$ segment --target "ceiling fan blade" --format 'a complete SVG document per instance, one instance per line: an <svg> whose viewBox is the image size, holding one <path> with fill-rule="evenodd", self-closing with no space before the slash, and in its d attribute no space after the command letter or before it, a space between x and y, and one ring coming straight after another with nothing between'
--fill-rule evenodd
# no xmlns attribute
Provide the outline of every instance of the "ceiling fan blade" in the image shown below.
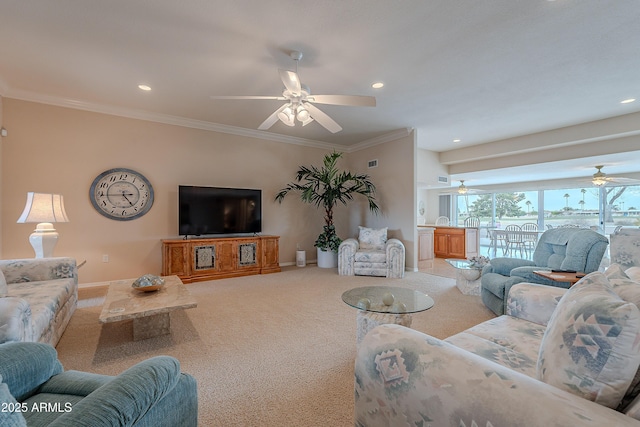
<svg viewBox="0 0 640 427"><path fill-rule="evenodd" d="M279 69L280 77L284 85L289 92L295 96L299 96L301 93L301 83L297 73L292 71Z"/></svg>
<svg viewBox="0 0 640 427"><path fill-rule="evenodd" d="M307 100L318 103L323 104L328 104L350 106L361 106L376 107L376 101L375 97L371 96L345 95L314 95L316 94L308 96Z"/></svg>
<svg viewBox="0 0 640 427"><path fill-rule="evenodd" d="M635 179L631 178L612 176L608 176L605 178L607 182L616 183L623 183L632 184L640 182L640 180Z"/></svg>
<svg viewBox="0 0 640 427"><path fill-rule="evenodd" d="M258 128L260 130L266 130L273 126L279 119L278 114L286 108L289 104L285 104L279 108L268 117Z"/></svg>
<svg viewBox="0 0 640 427"><path fill-rule="evenodd" d="M336 133L342 130L341 126L337 123L325 113L310 103L304 103L303 105L307 108L312 118L332 133Z"/></svg>
<svg viewBox="0 0 640 427"><path fill-rule="evenodd" d="M285 100L285 98L281 96L210 96L211 99L232 100Z"/></svg>

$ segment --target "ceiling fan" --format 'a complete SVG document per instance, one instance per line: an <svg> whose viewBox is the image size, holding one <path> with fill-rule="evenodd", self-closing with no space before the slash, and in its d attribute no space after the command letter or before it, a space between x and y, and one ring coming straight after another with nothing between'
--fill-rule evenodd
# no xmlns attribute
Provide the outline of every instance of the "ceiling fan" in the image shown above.
<svg viewBox="0 0 640 427"><path fill-rule="evenodd" d="M620 177L615 177L609 176L602 171L603 165L594 166L597 170L597 172L593 174L591 182L595 186L600 187L610 185L628 185L640 183L640 181L635 179Z"/></svg>
<svg viewBox="0 0 640 427"><path fill-rule="evenodd" d="M472 194L476 194L481 192L481 190L480 190L469 188L464 184L465 180L460 180L460 184L457 189L457 193L460 195Z"/></svg>
<svg viewBox="0 0 640 427"><path fill-rule="evenodd" d="M333 133L341 131L342 127L329 116L314 105L314 103L347 106L364 106L373 107L377 104L374 96L343 95L312 95L308 86L302 84L297 72L297 66L303 55L298 51L292 51L289 56L296 62L296 72L279 69L279 74L285 88L281 96L212 96L211 99L226 99L247 100L254 99L287 101L283 105L271 114L257 129L267 130L279 120L288 126L294 127L296 120L304 126L315 120L326 129Z"/></svg>

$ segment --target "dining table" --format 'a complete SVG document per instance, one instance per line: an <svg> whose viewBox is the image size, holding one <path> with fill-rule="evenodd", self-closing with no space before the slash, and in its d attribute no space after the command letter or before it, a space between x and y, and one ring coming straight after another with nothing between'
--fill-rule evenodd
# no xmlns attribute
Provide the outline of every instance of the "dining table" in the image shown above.
<svg viewBox="0 0 640 427"><path fill-rule="evenodd" d="M516 235L520 235L523 241L530 241L534 242L533 248L531 250L531 254L534 250L540 235L545 231L543 230L510 230L494 228L492 229L488 229L488 232L491 233L491 242L489 250L492 257L496 257L498 241L506 242L507 234ZM503 252L506 250L503 246Z"/></svg>

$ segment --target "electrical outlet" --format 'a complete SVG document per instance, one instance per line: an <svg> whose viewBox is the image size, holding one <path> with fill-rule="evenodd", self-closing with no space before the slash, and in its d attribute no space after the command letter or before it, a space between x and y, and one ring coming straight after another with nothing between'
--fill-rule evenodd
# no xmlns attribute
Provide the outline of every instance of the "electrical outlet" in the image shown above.
<svg viewBox="0 0 640 427"><path fill-rule="evenodd" d="M102 257L102 262L104 263L108 263L109 261L109 256L108 254L104 254Z"/></svg>

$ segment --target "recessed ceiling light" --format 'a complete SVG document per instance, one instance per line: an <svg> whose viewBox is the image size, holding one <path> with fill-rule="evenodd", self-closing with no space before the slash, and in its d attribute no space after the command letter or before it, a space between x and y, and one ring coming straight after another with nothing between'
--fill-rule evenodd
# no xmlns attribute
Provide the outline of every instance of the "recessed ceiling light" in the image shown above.
<svg viewBox="0 0 640 427"><path fill-rule="evenodd" d="M454 139L453 142L456 143L461 142L461 140L459 139Z"/></svg>
<svg viewBox="0 0 640 427"><path fill-rule="evenodd" d="M384 85L385 84L381 82L377 82L372 84L372 88L377 89L379 89L383 87Z"/></svg>
<svg viewBox="0 0 640 427"><path fill-rule="evenodd" d="M626 99L620 102L622 104L632 103L633 102L637 100L634 98L628 98L630 99Z"/></svg>
<svg viewBox="0 0 640 427"><path fill-rule="evenodd" d="M137 86L139 87L138 88L144 91L150 91L151 89L151 87L147 85L141 84Z"/></svg>

